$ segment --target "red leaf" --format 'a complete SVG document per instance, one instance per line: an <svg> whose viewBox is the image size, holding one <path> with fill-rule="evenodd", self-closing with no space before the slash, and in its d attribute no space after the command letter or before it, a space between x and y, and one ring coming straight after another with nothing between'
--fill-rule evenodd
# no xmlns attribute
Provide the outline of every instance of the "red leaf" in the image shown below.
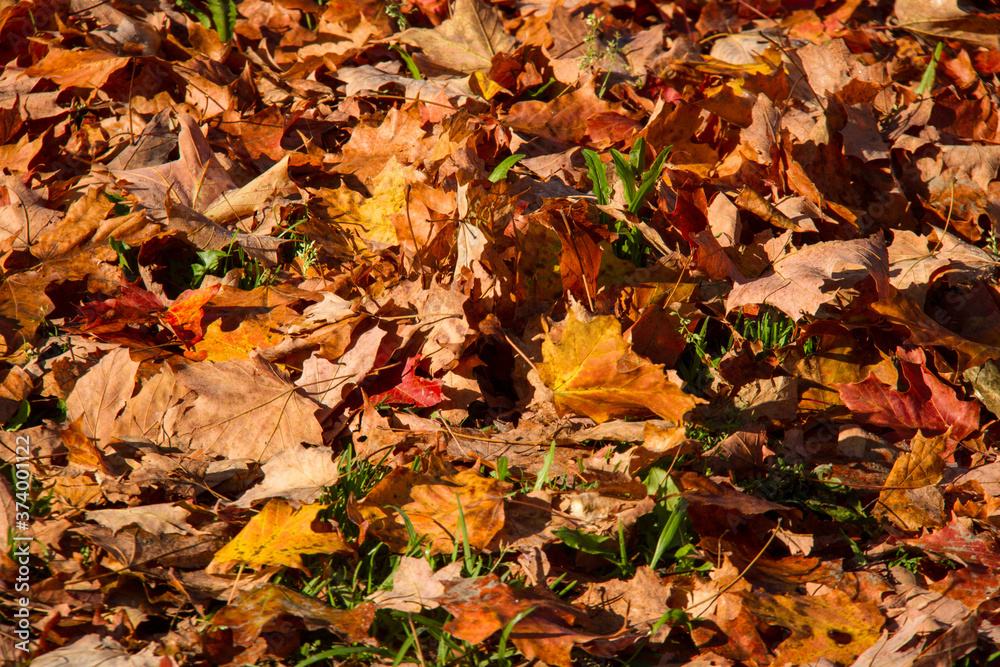
<svg viewBox="0 0 1000 667"><path fill-rule="evenodd" d="M998 553L996 541L984 533L973 534L972 520L966 517L955 517L949 524L933 532L919 538L902 540L904 543L919 548L936 559L951 559L967 565L976 565L984 567L993 572L1000 572L1000 553Z"/></svg>
<svg viewBox="0 0 1000 667"><path fill-rule="evenodd" d="M386 403L412 405L420 407L430 407L442 401L441 381L419 377L414 373L422 355L418 355L407 359L400 383L391 390L373 396L371 400L373 404Z"/></svg>
<svg viewBox="0 0 1000 667"><path fill-rule="evenodd" d="M926 367L924 354L920 349L909 352L898 350L902 374L910 387L905 391L899 391L883 384L871 372L863 382L833 385L839 392L844 403L856 416L867 423L891 428L905 436L913 435L918 429L927 433L943 433L951 426L951 439L961 440L979 428L979 406L976 402L960 400L954 390L936 377Z"/></svg>
<svg viewBox="0 0 1000 667"><path fill-rule="evenodd" d="M156 312L163 310L163 305L155 295L124 280L121 284L121 292L116 298L108 299L104 301L87 303L79 306L80 311L87 317L87 329L92 331L96 327L113 330L119 330L132 323L143 323L149 321Z"/></svg>

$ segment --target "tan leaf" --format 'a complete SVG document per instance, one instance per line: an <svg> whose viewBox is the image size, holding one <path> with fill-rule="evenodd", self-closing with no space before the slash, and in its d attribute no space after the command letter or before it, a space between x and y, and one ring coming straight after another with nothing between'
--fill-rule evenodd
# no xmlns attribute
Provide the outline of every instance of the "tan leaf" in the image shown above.
<svg viewBox="0 0 1000 667"><path fill-rule="evenodd" d="M822 305L833 302L841 289L853 287L871 275L874 280L878 294L883 297L889 296L888 256L882 237L850 241L834 241L814 244L775 260L770 270L759 278L735 285L726 300L726 309L731 310L750 304L771 304L798 321L804 314L816 315Z"/></svg>
<svg viewBox="0 0 1000 667"><path fill-rule="evenodd" d="M71 422L81 418L81 429L88 438L104 438L111 433L113 423L132 394L139 363L132 361L127 348L119 348L110 352L78 381L66 401L67 417Z"/></svg>
<svg viewBox="0 0 1000 667"><path fill-rule="evenodd" d="M234 505L248 508L254 501L265 498L278 497L306 504L313 503L318 499L325 487L335 485L339 477L339 464L329 447L317 447L305 448L301 447L286 450L268 460L261 468L265 478L261 483L247 491Z"/></svg>
<svg viewBox="0 0 1000 667"><path fill-rule="evenodd" d="M427 58L438 67L465 73L488 70L495 54L512 50L516 44L516 40L505 33L501 15L498 9L479 0L457 0L452 10L452 17L433 29L408 29L395 37L400 41L421 48Z"/></svg>
<svg viewBox="0 0 1000 667"><path fill-rule="evenodd" d="M192 534L196 532L188 522L189 511L175 503L161 503L159 504L116 509L95 510L86 512L86 519L97 523L110 529L115 533L130 525L134 525L151 534L156 535L169 533L184 534Z"/></svg>
<svg viewBox="0 0 1000 667"><path fill-rule="evenodd" d="M294 448L300 444L322 444L322 431L315 416L316 404L298 393L295 386L271 364L254 354L250 359L217 363L207 362L185 365L175 370L176 382L181 389L192 392L165 412L162 426L174 444L186 444L189 448L232 458L251 458L263 462L284 450Z"/></svg>

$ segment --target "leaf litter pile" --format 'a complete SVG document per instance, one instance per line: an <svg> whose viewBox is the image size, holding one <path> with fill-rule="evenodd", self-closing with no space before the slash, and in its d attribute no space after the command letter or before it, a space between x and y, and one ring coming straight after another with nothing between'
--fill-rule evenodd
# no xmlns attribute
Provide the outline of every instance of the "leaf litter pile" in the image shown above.
<svg viewBox="0 0 1000 667"><path fill-rule="evenodd" d="M996 461L1000 399L1000 296L995 222L1000 216L999 17L940 3L887 1L421 0L405 4L368 0L178 1L28 0L0 3L0 417L3 445L0 659L37 665L681 665L985 665L1000 658L1000 461Z"/></svg>

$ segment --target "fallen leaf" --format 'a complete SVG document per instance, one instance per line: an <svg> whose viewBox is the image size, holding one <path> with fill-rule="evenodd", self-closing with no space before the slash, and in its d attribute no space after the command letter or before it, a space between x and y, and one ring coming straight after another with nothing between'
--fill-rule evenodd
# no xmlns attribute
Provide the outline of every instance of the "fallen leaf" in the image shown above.
<svg viewBox="0 0 1000 667"><path fill-rule="evenodd" d="M225 362L205 362L186 364L174 370L175 383L186 392L175 394L183 398L164 411L162 427L173 443L210 454L219 454L232 458L250 458L263 462L282 451L304 444L319 445L323 439L320 426L315 416L316 404L298 393L295 387L281 372L256 355L249 359Z"/></svg>
<svg viewBox="0 0 1000 667"><path fill-rule="evenodd" d="M383 403L409 405L420 407L429 407L440 403L442 399L441 381L420 377L415 374L416 368L422 356L418 355L406 360L401 379L391 390L371 397L372 402L376 404Z"/></svg>
<svg viewBox="0 0 1000 667"><path fill-rule="evenodd" d="M217 612L213 618L213 625L217 628L228 628L233 634L227 646L251 647L262 634L276 631L284 633L290 628L281 619L288 617L298 619L310 630L323 629L331 631L352 643L374 646L378 643L369 635L369 630L375 619L375 606L369 603L363 603L349 610L338 610L316 599L282 586L271 584L265 584L248 593L243 594L232 604Z"/></svg>
<svg viewBox="0 0 1000 667"><path fill-rule="evenodd" d="M282 498L307 505L316 502L326 487L334 486L340 477L339 462L329 447L317 447L305 448L301 447L286 450L271 458L260 467L264 477L263 481L243 494L234 505L241 507L248 507L255 501L266 498Z"/></svg>
<svg viewBox="0 0 1000 667"><path fill-rule="evenodd" d="M899 362L902 374L909 386L905 392L896 390L885 385L871 372L863 382L848 384L834 384L846 406L863 421L870 424L889 427L904 435L909 435L920 429L929 434L950 431L952 439L961 441L979 428L980 409L977 403L959 399L955 390L943 383L923 365L924 355L919 350L910 356L899 353Z"/></svg>
<svg viewBox="0 0 1000 667"><path fill-rule="evenodd" d="M479 0L457 0L451 12L451 17L433 29L412 28L396 35L395 39L404 43L419 47L431 62L441 68L466 73L489 70L491 61L494 55L512 50L516 44L516 40L505 33L500 12L494 7Z"/></svg>
<svg viewBox="0 0 1000 667"><path fill-rule="evenodd" d="M481 476L471 469L458 472L445 470L439 475L415 472L406 468L396 468L368 493L353 509L352 520L361 525L367 525L367 531L397 553L406 551L410 538L404 518L408 518L418 538L427 538L431 553L451 553L455 543L463 544L467 537L471 549L483 550L504 524L504 496L510 488L509 484ZM465 522L465 533L459 527L459 511Z"/></svg>
<svg viewBox="0 0 1000 667"><path fill-rule="evenodd" d="M769 272L759 278L735 285L726 300L727 311L749 304L770 304L798 321L805 315L817 315L822 305L835 302L840 291L854 286L870 276L874 281L877 293L882 297L889 296L888 254L881 236L865 240L849 241L836 241L814 244L775 260Z"/></svg>
<svg viewBox="0 0 1000 667"><path fill-rule="evenodd" d="M879 505L873 510L875 514L885 516L904 530L915 531L925 527L936 527L944 524L944 503L942 494L933 486L941 481L944 462L942 455L945 450L947 437L943 435L929 438L918 432L910 441L910 451L903 453L894 463L885 483L885 488L879 493Z"/></svg>
<svg viewBox="0 0 1000 667"><path fill-rule="evenodd" d="M622 337L620 323L612 316L598 316L585 323L571 312L558 339L549 336L542 345L545 362L538 367L543 382L554 392L556 407L562 413L571 411L588 416L600 423L616 417L639 416L652 412L664 419L680 424L685 413L694 408L698 401L668 380L662 368L636 355Z"/></svg>
<svg viewBox="0 0 1000 667"><path fill-rule="evenodd" d="M328 506L318 504L306 505L295 511L287 501L272 498L256 516L254 516L234 539L216 553L213 562L219 566L226 563L237 563L259 569L266 566L279 565L305 570L301 555L319 553L335 555L354 553L337 531L318 532L314 526L318 513Z"/></svg>
<svg viewBox="0 0 1000 667"><path fill-rule="evenodd" d="M877 605L871 602L853 600L838 589L821 596L784 595L772 596L761 590L747 596L747 605L768 624L779 625L792 631L792 636L782 642L776 652L776 665L799 665L825 659L841 664L850 664L879 639L884 618Z"/></svg>

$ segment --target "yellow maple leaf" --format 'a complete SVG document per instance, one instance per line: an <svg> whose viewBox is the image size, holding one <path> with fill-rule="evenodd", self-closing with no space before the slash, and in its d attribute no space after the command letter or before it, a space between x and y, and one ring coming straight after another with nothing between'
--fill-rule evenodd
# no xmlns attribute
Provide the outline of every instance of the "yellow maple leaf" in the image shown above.
<svg viewBox="0 0 1000 667"><path fill-rule="evenodd" d="M301 554L324 553L330 554L350 553L354 550L345 543L339 532L317 532L311 525L321 510L325 509L328 505L316 504L306 505L295 511L287 501L273 498L243 529L234 539L215 554L213 563L234 562L257 568L269 565L281 565L303 569Z"/></svg>
<svg viewBox="0 0 1000 667"><path fill-rule="evenodd" d="M425 177L414 167L400 164L394 156L390 156L383 169L368 184L372 197L366 198L345 186L335 189L325 190L319 193L327 206L328 213L350 234L364 241L396 246L399 242L393 220L395 215L406 208L406 186L423 181Z"/></svg>
<svg viewBox="0 0 1000 667"><path fill-rule="evenodd" d="M558 343L550 336L542 345L544 362L538 366L541 379L553 391L556 408L560 413L573 412L587 416L599 423L616 417L641 416L651 412L680 425L683 415L700 401L687 394L665 377L663 367L635 354L622 336L620 323L613 316L598 316L584 323L571 311Z"/></svg>

